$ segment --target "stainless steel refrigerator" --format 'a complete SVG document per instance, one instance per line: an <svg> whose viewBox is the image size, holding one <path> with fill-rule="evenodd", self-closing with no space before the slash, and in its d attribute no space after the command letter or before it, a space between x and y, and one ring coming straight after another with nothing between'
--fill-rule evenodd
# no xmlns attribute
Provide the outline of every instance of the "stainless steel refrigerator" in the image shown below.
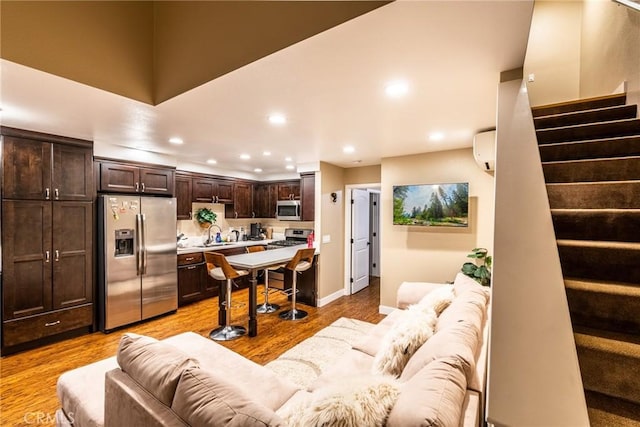
<svg viewBox="0 0 640 427"><path fill-rule="evenodd" d="M98 198L99 250L99 293L99 328L104 332L126 325L177 310L177 262L176 239L176 198L146 197L119 195L102 195Z"/></svg>

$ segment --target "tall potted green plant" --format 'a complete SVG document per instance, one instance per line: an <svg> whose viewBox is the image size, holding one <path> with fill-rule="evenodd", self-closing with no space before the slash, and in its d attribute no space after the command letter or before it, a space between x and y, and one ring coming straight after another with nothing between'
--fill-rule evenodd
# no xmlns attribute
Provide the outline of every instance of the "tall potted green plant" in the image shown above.
<svg viewBox="0 0 640 427"><path fill-rule="evenodd" d="M468 258L472 258L476 260L475 262L468 262L464 263L461 269L462 273L472 278L482 285L485 286L490 286L491 280L491 273L492 257L488 255L488 250L484 248L474 248L471 253L467 255Z"/></svg>

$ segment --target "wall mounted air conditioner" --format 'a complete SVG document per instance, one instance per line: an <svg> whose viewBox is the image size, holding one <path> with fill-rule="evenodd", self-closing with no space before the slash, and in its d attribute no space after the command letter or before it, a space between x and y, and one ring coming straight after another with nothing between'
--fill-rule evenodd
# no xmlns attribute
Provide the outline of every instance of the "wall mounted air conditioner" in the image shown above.
<svg viewBox="0 0 640 427"><path fill-rule="evenodd" d="M473 141L473 154L476 162L481 169L487 172L495 170L495 164L496 130L482 132L475 135Z"/></svg>

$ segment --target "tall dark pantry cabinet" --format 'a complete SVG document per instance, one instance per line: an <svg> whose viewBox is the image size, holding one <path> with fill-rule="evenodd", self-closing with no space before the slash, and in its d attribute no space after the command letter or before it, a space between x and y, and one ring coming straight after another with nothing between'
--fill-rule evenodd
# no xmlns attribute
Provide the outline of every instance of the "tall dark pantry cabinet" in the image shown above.
<svg viewBox="0 0 640 427"><path fill-rule="evenodd" d="M93 330L94 322L93 296L94 282L94 211L95 189L93 169L93 142L3 127L0 130L2 137L2 327L1 331L3 355L69 336Z"/></svg>

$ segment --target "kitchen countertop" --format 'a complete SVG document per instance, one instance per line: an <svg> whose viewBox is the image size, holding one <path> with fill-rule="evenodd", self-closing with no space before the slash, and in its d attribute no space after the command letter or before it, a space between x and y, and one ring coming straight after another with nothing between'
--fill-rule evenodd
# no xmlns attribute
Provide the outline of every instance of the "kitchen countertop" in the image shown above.
<svg viewBox="0 0 640 427"><path fill-rule="evenodd" d="M227 248L234 248L251 246L258 245L266 245L275 240L271 239L265 239L263 240L251 240L236 242L232 242L214 243L213 245L205 246L190 246L183 248L177 247L177 255L197 252L207 252L214 251Z"/></svg>

